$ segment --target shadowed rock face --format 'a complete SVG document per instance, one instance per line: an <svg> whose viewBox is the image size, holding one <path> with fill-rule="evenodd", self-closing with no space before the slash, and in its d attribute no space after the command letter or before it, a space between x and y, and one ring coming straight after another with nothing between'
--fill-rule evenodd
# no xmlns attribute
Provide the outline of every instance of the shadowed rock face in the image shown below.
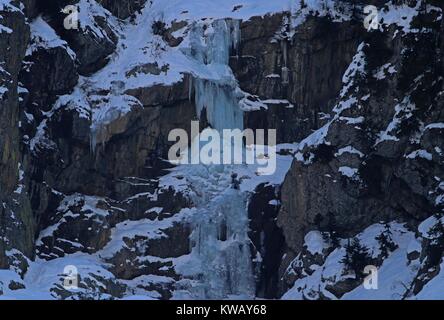
<svg viewBox="0 0 444 320"><path fill-rule="evenodd" d="M441 94L444 84L439 79L443 73L442 60L437 53L441 45L442 24L435 21L432 16L419 15L413 24L419 25L427 21L433 21L430 32L417 35L396 36L395 32L374 32L363 35L363 71L355 77L351 89L353 93L342 98L346 100L351 96L358 97L359 105L345 109L329 127L323 144L305 147L300 153L306 159L313 155L313 161L295 160L282 188L282 205L277 224L283 228L289 256L294 257L302 250L304 234L313 229L327 231L334 229L342 237L351 237L371 224L381 221L399 220L413 226L441 209L435 200L434 190L443 175L441 147L443 143L442 139L432 138L442 134L442 129L421 128L421 124L441 123L443 119ZM380 137L394 120L399 118L399 123L390 133L397 138ZM390 66L399 72L378 76L377 71ZM341 148L352 146L360 153L338 153ZM345 168L356 168L355 175L340 174ZM416 150L428 150L424 156L417 156ZM283 261L282 270L288 265L288 261ZM414 106L410 115L407 105ZM420 77L426 81L416 82Z"/></svg>
<svg viewBox="0 0 444 320"><path fill-rule="evenodd" d="M27 98L34 104L27 109L31 113L37 114L33 109L39 109L45 111L49 111L52 105L59 95L70 93L78 81L78 75L75 67L75 63L65 49L61 47L58 47L47 50L41 49L36 51L30 56L26 57L23 62L25 66L20 76L20 80L25 87L33 89Z"/></svg>
<svg viewBox="0 0 444 320"><path fill-rule="evenodd" d="M28 198L21 192L16 192L19 182L19 165L22 161L18 124L20 111L18 100L18 76L29 38L29 28L25 23L25 17L14 5L0 11L2 27L7 27L8 31L0 33L0 85L2 89L0 96L0 142L1 146L0 151L0 200L1 204L0 211L0 232L2 236L0 240L0 268L6 268L15 261L13 256L8 257L6 253L14 247L26 255L33 256L33 246L34 224Z"/></svg>
<svg viewBox="0 0 444 320"><path fill-rule="evenodd" d="M118 39L111 18L111 14L93 2L74 0L52 0L39 2L37 7L39 12L51 19L47 19L52 28L68 43L70 47L75 53L78 64L76 72L82 75L89 75L103 68L108 62L109 56L116 50L116 46ZM62 11L68 6L78 6L79 14L89 18L85 21L79 21L77 28L68 30L64 28L64 23L68 15ZM88 13L79 11L88 11Z"/></svg>
<svg viewBox="0 0 444 320"><path fill-rule="evenodd" d="M121 117L107 126L98 140L98 144L94 153L91 152L89 126L87 119L79 118L77 113L61 111L49 125L50 134L58 140L57 149L50 153L45 164L37 163L36 174L41 171L43 167L48 178L57 176L53 183L55 187L65 193L78 192L108 196L115 191L115 184L118 179L128 177L154 178L160 174L160 170L166 168L162 160L167 158L167 154L172 142L168 142L168 133L175 128L183 128L189 131L190 122L194 117L195 111L188 101L179 101L174 105L167 107L150 107L142 108ZM181 116L175 121L170 121L178 116Z"/></svg>
<svg viewBox="0 0 444 320"><path fill-rule="evenodd" d="M280 208L279 193L273 186L267 186L261 185L256 189L256 193L251 198L248 209L250 221L250 238L254 247L253 252L263 257L263 261L255 266L256 272L256 293L258 297L270 299L278 297L279 270L281 258L284 253L285 240L281 230L277 227L276 220Z"/></svg>
<svg viewBox="0 0 444 320"><path fill-rule="evenodd" d="M363 35L362 26L356 22L332 23L326 18L310 19L296 30L294 37L290 40L285 37L278 37L283 20L289 13L254 18L242 24L242 40L239 56L231 58L231 64L243 90L258 96L262 100L278 100L289 101L269 105L267 110L252 111L245 114L245 127L277 129L278 142L291 142L300 140L325 124L326 120L321 118L332 109L342 85L342 78L354 55ZM266 243L263 252L263 263L259 278L258 289L259 295L270 298L281 295L279 265L287 245L291 249L306 230L300 230L304 217L299 221L294 217L290 217L291 222L286 221L280 225L285 235L275 224L274 218L281 222L285 214L276 215L279 207L269 206L266 194L258 190L249 208L253 211L252 221L254 238L265 232ZM292 194L287 197L288 188L294 193L296 183L306 183L311 186L309 193L301 186L300 196L314 197L307 200L308 205L317 203L323 198L322 187L313 184L312 175L302 179L298 176L292 176L293 168L285 181L291 181L292 185L284 184L282 199L284 206L291 205L298 195ZM290 86L282 83L282 67L285 59L290 72ZM315 167L313 175L322 176L321 168ZM268 216L267 220L258 214L263 211ZM297 209L293 207L287 210L293 213ZM259 244L257 237L252 243Z"/></svg>
<svg viewBox="0 0 444 320"><path fill-rule="evenodd" d="M34 18L38 15L39 11L38 9L37 0L25 0L21 2L23 2L25 9L25 13L27 17Z"/></svg>
<svg viewBox="0 0 444 320"><path fill-rule="evenodd" d="M326 18L310 19L296 30L295 34L291 39L281 36L277 32L281 27L283 20L288 14L283 14L254 18L242 24L242 43L239 57L232 59L232 65L242 89L265 100L288 100L291 106L284 103L270 104L267 111L259 111L247 113L245 118L246 128L277 128L278 142L289 142L298 141L307 136L310 130L318 129L325 122L322 118L322 114L329 112L339 91L342 87L342 76L349 64L357 47L362 30L362 26L356 22L332 23ZM291 85L285 84L283 80L283 67L286 63L289 70L288 77Z"/></svg>
<svg viewBox="0 0 444 320"><path fill-rule="evenodd" d="M148 0L124 0L120 1L108 0L99 0L98 2L105 8L118 18L125 19L129 17L133 14L141 9L145 4Z"/></svg>

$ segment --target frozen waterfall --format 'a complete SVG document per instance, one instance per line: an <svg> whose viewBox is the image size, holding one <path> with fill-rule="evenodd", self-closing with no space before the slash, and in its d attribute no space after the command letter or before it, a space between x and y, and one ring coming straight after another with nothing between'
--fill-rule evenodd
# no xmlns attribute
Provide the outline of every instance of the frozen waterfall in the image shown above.
<svg viewBox="0 0 444 320"><path fill-rule="evenodd" d="M193 219L193 231L191 236L192 260L197 263L196 282L191 289L191 294L195 297L203 299L228 299L235 298L247 299L255 297L255 285L251 262L250 240L248 236L249 224L247 208L247 195L239 190L232 188L231 174L234 169L233 165L211 165L207 166L200 164L191 167L187 178L194 193L194 202L198 210ZM204 109L206 113L206 119L213 129L220 132L224 129L243 129L243 112L239 106L239 101L242 96L229 64L230 53L237 49L240 38L240 21L228 19L214 21L210 24L197 23L191 27L189 38L189 47L186 53L196 65L196 71L193 75L192 86L197 114L201 116Z"/></svg>
<svg viewBox="0 0 444 320"><path fill-rule="evenodd" d="M191 237L192 255L198 262L198 281L191 290L193 296L204 299L228 299L235 298L246 299L253 298L255 294L255 287L251 261L250 242L248 237L249 223L247 211L247 195L230 187L230 174L233 167L221 165L217 166L211 166L204 169L200 168L200 176L191 178L192 184L196 191L195 202L198 209L193 221L194 227Z"/></svg>

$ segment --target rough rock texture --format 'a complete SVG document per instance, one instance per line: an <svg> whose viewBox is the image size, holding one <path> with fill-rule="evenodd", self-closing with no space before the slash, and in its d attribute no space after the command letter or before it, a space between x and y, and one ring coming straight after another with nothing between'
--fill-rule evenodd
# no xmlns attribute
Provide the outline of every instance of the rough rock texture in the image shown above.
<svg viewBox="0 0 444 320"><path fill-rule="evenodd" d="M24 189L24 177L20 177L21 161L19 130L18 77L23 57L24 57L29 36L29 28L25 23L25 17L18 8L19 2L12 2L1 7L0 15L2 16L1 25L8 31L0 33L0 91L0 116L2 120L0 124L0 143L2 147L0 151L0 200L1 204L0 213L1 220L0 229L0 267L4 268L15 263L16 257L10 254L10 250L14 249L28 256L33 256L34 223L28 199Z"/></svg>
<svg viewBox="0 0 444 320"><path fill-rule="evenodd" d="M45 111L49 111L52 105L59 95L70 93L78 81L78 76L73 59L63 47L56 47L49 49L40 48L33 52L25 58L23 62L25 66L20 77L22 84L27 88L33 88L29 93L28 100L33 104L27 108L31 113L36 113L31 109L39 109Z"/></svg>
<svg viewBox="0 0 444 320"><path fill-rule="evenodd" d="M38 14L39 13L37 4L37 0L24 0L23 3L25 7L25 15L30 18L35 18Z"/></svg>
<svg viewBox="0 0 444 320"><path fill-rule="evenodd" d="M256 272L257 280L256 291L257 296L268 298L275 298L278 294L278 290L277 286L279 273L280 259L282 257L284 248L284 238L281 231L276 224L276 219L280 209L279 192L272 186L267 186L261 185L256 189L256 193L251 197L248 210L251 221L250 226L250 238L254 247L253 252L257 255L261 256L263 260L257 263L256 269L260 269Z"/></svg>
<svg viewBox="0 0 444 320"><path fill-rule="evenodd" d="M399 220L414 226L442 208L435 193L444 174L442 164L442 138L442 129L434 124L443 122L441 93L443 89L441 78L443 72L441 57L437 52L442 44L442 23L434 19L437 12L421 13L413 20L412 25L422 26L426 23L430 29L419 33L407 34L394 27L385 32L375 31L362 35L360 49L355 57L356 63L349 71L335 109L331 115L332 122L323 128L324 137L301 147L282 188L282 208L277 223L282 227L288 248L287 256L282 265L282 273L289 261L301 251L305 235L309 230L317 229L328 232L334 230L340 237L350 237L366 227L379 221Z"/></svg>
<svg viewBox="0 0 444 320"><path fill-rule="evenodd" d="M318 129L324 122L322 115L329 112L342 85L342 75L348 66L357 47L362 26L356 22L334 23L327 18L314 18L310 19L297 29L295 35L290 38L281 30L284 18L288 17L289 13L270 16L256 17L242 24L242 41L239 58L232 58L233 68L240 83L240 87L247 92L267 101L268 110L255 111L246 114L245 123L247 128L277 128L278 142L293 142L301 140L313 129ZM285 64L289 70L287 75L289 83L284 80L283 69Z"/></svg>

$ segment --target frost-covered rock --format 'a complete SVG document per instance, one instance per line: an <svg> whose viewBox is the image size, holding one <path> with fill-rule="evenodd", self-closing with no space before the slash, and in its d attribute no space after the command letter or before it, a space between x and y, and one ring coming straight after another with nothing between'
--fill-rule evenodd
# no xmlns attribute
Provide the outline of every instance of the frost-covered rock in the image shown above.
<svg viewBox="0 0 444 320"><path fill-rule="evenodd" d="M31 43L28 48L24 62L24 67L21 72L20 77L21 82L27 90L29 94L28 99L32 102L32 106L27 107L29 112L38 115L37 110L49 111L57 96L70 93L78 81L78 76L75 64L76 57L74 53L68 46L42 18L38 17L30 24L31 34Z"/></svg>
<svg viewBox="0 0 444 320"><path fill-rule="evenodd" d="M440 42L432 41L432 47L424 44L442 35L442 8L413 2L409 4L387 3L383 10L384 22L378 31L369 32L362 40L342 79L342 87L336 99L335 105L327 118L328 122L300 143L296 158L282 189L282 208L278 219L289 247L288 254L294 257L301 251L305 234L312 229L327 231L333 229L343 237L349 237L375 222L388 219L398 219L416 224L440 209L435 200L442 194L439 187L443 174L439 152L442 142L438 139L432 139L428 128L440 131L438 123L442 117L440 92L442 92L442 82L433 80L442 72L436 53ZM431 22L431 29L426 29L420 25L423 18ZM345 150L360 150L352 155L349 151L346 157ZM422 68L411 68L412 60ZM406 17L400 20L395 17Z"/></svg>

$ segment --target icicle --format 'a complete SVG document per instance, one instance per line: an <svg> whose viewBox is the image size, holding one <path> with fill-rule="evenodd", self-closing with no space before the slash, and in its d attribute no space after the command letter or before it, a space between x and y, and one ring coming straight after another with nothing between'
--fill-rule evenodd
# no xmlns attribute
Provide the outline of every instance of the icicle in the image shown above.
<svg viewBox="0 0 444 320"><path fill-rule="evenodd" d="M90 151L92 155L94 155L96 150L97 139L96 138L96 134L91 128L90 133Z"/></svg>
<svg viewBox="0 0 444 320"><path fill-rule="evenodd" d="M97 150L97 145L101 142L102 147L104 148L105 146L107 134L107 130L106 125L102 124L98 123L100 124L95 124L91 125L90 132L91 153L94 155Z"/></svg>
<svg viewBox="0 0 444 320"><path fill-rule="evenodd" d="M289 83L289 71L290 71L288 67L288 44L286 39L282 39L281 41L281 45L283 58L283 66L281 72L281 77L283 86L284 85L288 85Z"/></svg>
<svg viewBox="0 0 444 320"><path fill-rule="evenodd" d="M217 74L219 78L213 79L202 79L197 77L192 80L195 96L196 111L197 115L201 115L203 109L206 109L207 119L211 126L217 130L230 129L238 128L243 130L243 113L239 106L239 98L236 93L237 91L237 82L228 65L231 51L239 46L240 36L240 20L223 20L215 20L207 29L204 37L203 26L196 24L192 26L190 37L190 55L199 62L206 65L211 74ZM203 45L202 38L206 39L206 45Z"/></svg>
<svg viewBox="0 0 444 320"><path fill-rule="evenodd" d="M243 111L239 108L238 99L232 87L228 85L222 85L206 80L198 79L194 79L195 101L197 114L200 115L205 107L207 119L213 128L221 132L224 129L243 129Z"/></svg>
<svg viewBox="0 0 444 320"><path fill-rule="evenodd" d="M189 90L188 95L189 101L193 100L192 99L193 85L193 77L190 75L188 78L188 87L189 85L188 92Z"/></svg>
<svg viewBox="0 0 444 320"><path fill-rule="evenodd" d="M239 20L228 20L229 25L231 34L231 50L233 50L236 54L237 57L239 54L239 46L241 41L240 22Z"/></svg>
<svg viewBox="0 0 444 320"><path fill-rule="evenodd" d="M282 67L281 73L282 83L284 85L288 85L289 83L289 70L286 66Z"/></svg>
<svg viewBox="0 0 444 320"><path fill-rule="evenodd" d="M286 39L282 39L281 44L283 59L284 63L284 67L287 67L288 65L288 60L287 62L288 53L287 55L288 50L287 41Z"/></svg>

